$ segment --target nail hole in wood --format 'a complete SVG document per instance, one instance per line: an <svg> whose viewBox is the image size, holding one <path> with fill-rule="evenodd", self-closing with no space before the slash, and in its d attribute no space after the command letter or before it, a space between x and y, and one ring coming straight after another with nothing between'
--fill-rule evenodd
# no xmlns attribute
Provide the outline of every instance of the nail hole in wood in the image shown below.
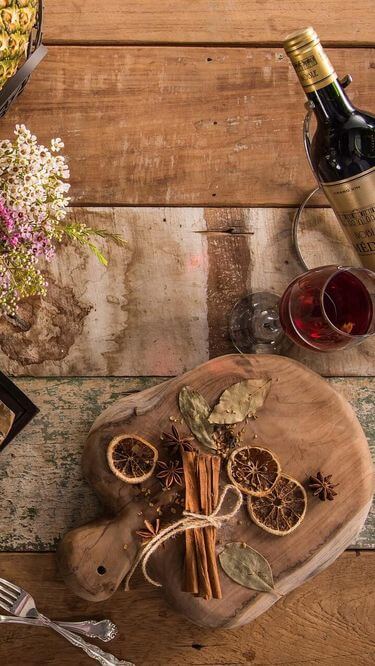
<svg viewBox="0 0 375 666"><path fill-rule="evenodd" d="M212 58L208 57L207 60L207 62L211 62L212 60Z"/></svg>
<svg viewBox="0 0 375 666"><path fill-rule="evenodd" d="M97 569L97 573L100 575L104 575L106 572L106 568L102 565L100 565Z"/></svg>
<svg viewBox="0 0 375 666"><path fill-rule="evenodd" d="M212 193L212 197L216 197L216 193Z"/></svg>
<svg viewBox="0 0 375 666"><path fill-rule="evenodd" d="M213 121L213 124L216 125L217 125L217 121Z"/></svg>

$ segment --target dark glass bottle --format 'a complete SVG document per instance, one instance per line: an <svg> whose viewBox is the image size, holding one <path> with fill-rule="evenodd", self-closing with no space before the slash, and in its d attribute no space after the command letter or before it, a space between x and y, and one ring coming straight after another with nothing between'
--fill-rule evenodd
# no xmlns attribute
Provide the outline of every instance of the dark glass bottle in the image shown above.
<svg viewBox="0 0 375 666"><path fill-rule="evenodd" d="M364 265L375 271L375 116L354 107L348 98L313 28L306 28L291 35L285 40L284 47L290 58L313 109L317 121L315 134L312 140L310 154L311 162L317 178L331 205Z"/></svg>
<svg viewBox="0 0 375 666"><path fill-rule="evenodd" d="M353 107L339 82L336 81L321 89L307 94L314 106L314 112L317 119L317 127L311 147L311 157L314 168L320 181L331 182L349 178L375 167L375 116L357 109Z"/></svg>

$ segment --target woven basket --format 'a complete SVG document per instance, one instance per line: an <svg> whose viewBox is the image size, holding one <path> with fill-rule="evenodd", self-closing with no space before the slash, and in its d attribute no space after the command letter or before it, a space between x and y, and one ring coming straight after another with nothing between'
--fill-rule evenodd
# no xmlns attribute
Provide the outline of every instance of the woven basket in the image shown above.
<svg viewBox="0 0 375 666"><path fill-rule="evenodd" d="M22 92L28 81L32 72L47 53L47 49L42 43L43 7L43 0L39 0L39 4L36 23L31 33L29 43L26 61L9 81L5 85L0 92L0 117L4 117L11 105Z"/></svg>

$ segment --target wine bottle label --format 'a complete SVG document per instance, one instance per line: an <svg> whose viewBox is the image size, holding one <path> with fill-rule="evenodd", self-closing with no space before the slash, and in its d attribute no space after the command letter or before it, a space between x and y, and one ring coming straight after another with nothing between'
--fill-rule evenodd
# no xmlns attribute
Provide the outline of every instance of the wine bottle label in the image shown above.
<svg viewBox="0 0 375 666"><path fill-rule="evenodd" d="M328 85L337 79L337 75L328 57L324 51L319 41L317 44L308 45L299 51L288 54L291 59L294 68L305 91L306 92L312 92Z"/></svg>
<svg viewBox="0 0 375 666"><path fill-rule="evenodd" d="M375 166L369 170L347 179L330 183L321 183L321 187L340 221L345 232L358 254L363 265L371 270L375 270Z"/></svg>

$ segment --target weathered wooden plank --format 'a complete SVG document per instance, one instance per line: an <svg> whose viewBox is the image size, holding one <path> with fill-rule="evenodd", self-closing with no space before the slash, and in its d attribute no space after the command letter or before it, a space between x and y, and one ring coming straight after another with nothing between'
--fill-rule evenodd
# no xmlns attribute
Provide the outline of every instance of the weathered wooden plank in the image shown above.
<svg viewBox="0 0 375 666"><path fill-rule="evenodd" d="M233 348L228 332L228 317L235 303L250 288L253 263L251 253L253 229L246 221L246 211L242 209L211 209L205 209L205 217L207 228L207 243L209 259L207 281L207 316L209 331L209 353L211 357L227 353Z"/></svg>
<svg viewBox="0 0 375 666"><path fill-rule="evenodd" d="M375 554L363 552L359 554L346 552L328 569L274 605L271 609L248 626L233 630L218 629L213 632L194 626L169 609L156 590L141 582L137 583L137 590L127 593L119 591L113 599L97 605L75 597L56 576L54 556L50 554L0 554L0 568L4 577L17 582L33 593L41 610L46 614L57 619L110 618L118 625L121 634L106 647L119 658L130 660L141 666L180 666L185 663L194 666L239 666L251 663L255 666L273 666L284 664L291 666L326 664L333 666L372 666L374 650ZM6 625L1 627L0 661L8 666L18 666L21 658L32 666L43 664L57 664L61 666L87 666L89 659L52 632L44 629Z"/></svg>
<svg viewBox="0 0 375 666"><path fill-rule="evenodd" d="M286 34L305 25L307 21L315 27L322 39L331 44L374 44L374 36L369 18L373 11L372 0L360 0L354 4L351 0L317 0L307 9L306 4L292 0L276 3L272 0L221 2L219 5L211 0L167 0L139 0L135 3L128 0L112 0L109 11L102 0L86 0L83 5L72 0L46 0L46 14L45 31L47 43L124 43L128 44L151 43L217 43L254 44L265 43L279 45Z"/></svg>
<svg viewBox="0 0 375 666"><path fill-rule="evenodd" d="M91 424L102 408L127 393L142 389L158 380L138 379L105 380L91 379L69 379L59 380L51 379L18 379L17 384L24 389L40 408L40 413L14 442L1 453L0 466L0 479L2 501L0 511L0 550L47 550L53 548L68 525L77 525L97 515L99 510L98 504L90 489L82 480L80 461L82 447ZM46 520L50 523L46 531Z"/></svg>
<svg viewBox="0 0 375 666"><path fill-rule="evenodd" d="M0 138L10 135L15 122L24 122L45 142L53 136L64 137L71 165L74 201L81 204L110 205L122 204L199 205L290 205L298 203L313 181L304 153L301 138L304 96L291 65L281 49L264 48L134 47L51 47L47 58L36 70L25 92L1 123ZM330 55L340 75L350 71L354 78L350 97L363 108L375 108L375 88L373 84L373 49L332 49Z"/></svg>
<svg viewBox="0 0 375 666"><path fill-rule="evenodd" d="M233 347L228 335L228 318L234 303L247 292L268 290L281 295L290 280L302 272L293 252L290 231L294 210L286 209L205 209L205 218L209 233L207 238L209 262L208 281L208 297L209 349L211 357L232 352ZM357 257L345 238L332 212L326 209L309 209L301 222L300 245L309 267L332 264L345 265L359 265ZM373 338L350 350L326 354L305 351L293 345L285 352L325 376L374 375L375 347Z"/></svg>
<svg viewBox="0 0 375 666"><path fill-rule="evenodd" d="M334 386L352 405L356 412L357 416L360 421L368 440L375 464L375 419L374 400L375 378L371 379L358 379L346 380L342 378L336 378L331 381ZM354 544L356 548L375 548L375 497L365 525Z"/></svg>
<svg viewBox="0 0 375 666"><path fill-rule="evenodd" d="M126 209L88 210L76 209L73 213L91 225L116 230L130 242L128 248L124 249L111 245L106 248L111 261L108 270L99 265L97 259L80 250L63 249L54 267L49 295L43 303L27 305L20 315L32 324L26 334L13 328L13 336L6 321L0 322L3 366L11 373L37 375L172 375L180 372L182 368L196 365L208 356L206 301L207 242L204 235L196 232L202 229L202 211L191 209L181 215L177 209Z"/></svg>
<svg viewBox="0 0 375 666"><path fill-rule="evenodd" d="M81 452L88 431L93 421L102 409L129 392L143 389L156 383L161 379L151 378L79 378L65 379L49 378L41 379L24 378L16 380L40 408L40 413L20 436L0 454L0 495L2 499L0 506L0 551L44 551L54 549L58 540L69 529L85 523L100 514L98 503L91 490L82 479L80 465ZM372 399L375 379L341 379L330 380L340 393L344 394L351 402L365 431L375 458L375 425ZM362 532L353 547L358 548L375 548L375 510L372 511Z"/></svg>
<svg viewBox="0 0 375 666"><path fill-rule="evenodd" d="M80 250L62 249L53 267L48 296L43 302L29 301L19 313L29 326L25 332L0 319L0 359L3 369L10 374L38 376L68 375L79 376L108 375L138 376L151 375L176 375L212 357L233 351L228 332L228 317L236 300L250 290L271 290L281 295L287 283L302 271L293 257L290 242L290 231L293 209L169 209L147 208L87 209L73 209L72 214L90 225L122 233L130 242L126 250L110 245L106 248L110 261L108 270L100 266L95 258ZM302 246L312 266L335 262L353 264L356 260L331 212L311 210L300 238ZM344 352L323 355L292 348L289 353L325 376L374 375L375 344L370 340L360 346Z"/></svg>

